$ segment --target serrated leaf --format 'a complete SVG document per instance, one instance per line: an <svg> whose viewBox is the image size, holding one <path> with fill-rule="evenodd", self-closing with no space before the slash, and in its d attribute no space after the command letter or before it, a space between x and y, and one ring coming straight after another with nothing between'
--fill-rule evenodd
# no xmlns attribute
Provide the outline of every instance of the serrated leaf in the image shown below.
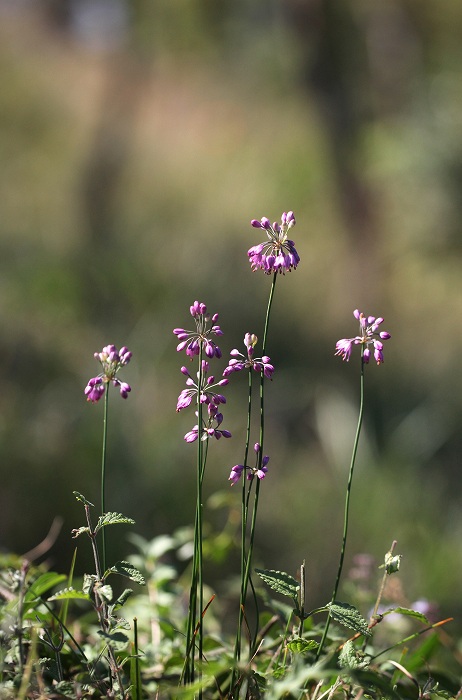
<svg viewBox="0 0 462 700"><path fill-rule="evenodd" d="M409 616L419 620L420 621L425 624L429 624L429 620L424 614L414 610L400 607L396 607L388 610L383 613L383 617L392 613L398 613L405 616Z"/></svg>
<svg viewBox="0 0 462 700"><path fill-rule="evenodd" d="M73 493L77 500L89 506L94 507L94 504L93 504L87 500L84 496L77 491L73 491Z"/></svg>
<svg viewBox="0 0 462 700"><path fill-rule="evenodd" d="M89 594L82 591L78 591L70 587L59 591L48 599L48 601L63 600L90 600Z"/></svg>
<svg viewBox="0 0 462 700"><path fill-rule="evenodd" d="M296 600L301 585L291 576L285 572L273 570L268 570L254 569L261 579L274 590L283 595L288 596Z"/></svg>
<svg viewBox="0 0 462 700"><path fill-rule="evenodd" d="M92 590L97 580L98 580L96 575L94 575L84 574L83 585L82 587L84 592L89 594Z"/></svg>
<svg viewBox="0 0 462 700"><path fill-rule="evenodd" d="M108 512L99 517L98 522L95 528L95 534L103 527L108 525L121 524L135 524L135 521L132 519L124 516L120 513L112 512Z"/></svg>
<svg viewBox="0 0 462 700"><path fill-rule="evenodd" d="M393 555L389 551L385 557L385 568L388 575L390 575L399 571L401 559L401 555Z"/></svg>
<svg viewBox="0 0 462 700"><path fill-rule="evenodd" d="M348 640L343 646L338 659L339 664L341 668L352 669L359 669L367 667L369 660L364 658L366 656L361 651L356 649L352 641Z"/></svg>
<svg viewBox="0 0 462 700"><path fill-rule="evenodd" d="M310 651L316 650L319 645L315 640L308 640L301 638L294 638L287 643L287 647L294 653L304 653Z"/></svg>
<svg viewBox="0 0 462 700"><path fill-rule="evenodd" d="M95 591L97 591L99 596L106 602L109 603L112 601L113 593L112 587L110 585L106 584L104 585L99 586L96 588L95 586Z"/></svg>
<svg viewBox="0 0 462 700"><path fill-rule="evenodd" d="M130 596L132 595L134 589L128 588L127 587L117 599L111 607L111 611L114 611L122 607Z"/></svg>
<svg viewBox="0 0 462 700"><path fill-rule="evenodd" d="M339 601L335 601L327 606L327 607L332 618L347 628L360 633L366 636L371 636L371 632L368 628L368 623L354 606Z"/></svg>
<svg viewBox="0 0 462 700"><path fill-rule="evenodd" d="M145 580L143 576L140 571L133 567L130 562L124 561L120 561L106 571L104 577L105 578L111 573L116 573L123 576L127 577L131 580L141 585L145 585Z"/></svg>

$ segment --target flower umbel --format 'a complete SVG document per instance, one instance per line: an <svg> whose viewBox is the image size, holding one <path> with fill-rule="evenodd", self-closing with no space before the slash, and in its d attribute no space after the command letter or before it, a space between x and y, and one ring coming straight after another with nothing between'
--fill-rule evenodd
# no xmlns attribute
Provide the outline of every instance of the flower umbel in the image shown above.
<svg viewBox="0 0 462 700"><path fill-rule="evenodd" d="M201 440L206 440L212 437L218 440L222 437L230 438L233 436L228 430L218 429L223 420L223 416L220 412L216 411L209 414L207 422L204 423L201 433ZM199 431L197 423L184 437L184 440L189 443L195 442L199 436Z"/></svg>
<svg viewBox="0 0 462 700"><path fill-rule="evenodd" d="M180 371L187 377L186 384L188 388L183 390L179 395L176 410L178 412L190 405L193 399L199 394L199 402L207 405L209 415L215 415L219 405L226 403L226 397L214 389L227 385L230 381L225 378L216 383L213 375L207 376L209 369L209 362L202 360L201 387L198 386L200 372L197 373L197 380L194 380L187 368L183 366Z"/></svg>
<svg viewBox="0 0 462 700"><path fill-rule="evenodd" d="M259 454L261 450L261 447L259 443L255 443L254 449L256 454L256 467L250 467L243 465L235 465L232 469L228 480L231 481L231 486L238 482L243 472L247 470L248 471L247 478L250 482L256 475L259 480L264 479L268 470L267 465L269 461L269 456L264 456L261 461L261 465L259 468Z"/></svg>
<svg viewBox="0 0 462 700"><path fill-rule="evenodd" d="M353 313L354 317L359 321L359 333L356 337L337 341L335 355L341 356L344 361L349 361L353 345L363 345L363 360L366 364L370 361L372 347L374 351L374 358L378 365L384 362L382 341L391 338L390 332L378 330L383 321L382 317L366 316L357 309Z"/></svg>
<svg viewBox="0 0 462 700"><path fill-rule="evenodd" d="M300 260L293 241L288 238L289 231L296 223L293 211L289 211L288 213L284 212L281 218L281 224L275 222L271 225L270 221L264 216L260 221L252 219L251 224L254 228L259 228L265 230L267 234L268 240L254 246L248 250L248 256L253 271L260 269L267 274L274 272L285 274L285 271L290 271L296 268Z"/></svg>
<svg viewBox="0 0 462 700"><path fill-rule="evenodd" d="M274 367L271 363L270 357L266 356L259 358L254 358L254 349L257 343L258 339L255 334L246 333L244 339L244 344L247 349L247 358L235 348L230 353L232 357L229 362L223 373L223 377L228 377L231 373L240 371L245 368L249 369L253 369L258 372L263 372L264 376L271 380L274 371Z"/></svg>
<svg viewBox="0 0 462 700"><path fill-rule="evenodd" d="M108 345L103 348L101 352L94 353L94 357L99 360L104 371L96 377L90 379L84 392L88 402L97 403L104 394L106 385L112 381L113 385L119 387L122 398L127 398L131 389L130 385L117 378L116 375L121 368L129 363L133 354L124 346L118 351L115 345Z"/></svg>
<svg viewBox="0 0 462 700"><path fill-rule="evenodd" d="M177 337L180 342L177 347L177 351L181 351L184 349L187 355L192 358L199 355L201 345L203 346L205 354L208 358L220 358L222 355L220 348L210 339L210 335L221 336L223 333L219 325L215 324L218 319L218 314L211 314L207 312L206 304L195 301L190 308L190 312L196 323L196 330L192 331L181 328L176 328L172 331Z"/></svg>

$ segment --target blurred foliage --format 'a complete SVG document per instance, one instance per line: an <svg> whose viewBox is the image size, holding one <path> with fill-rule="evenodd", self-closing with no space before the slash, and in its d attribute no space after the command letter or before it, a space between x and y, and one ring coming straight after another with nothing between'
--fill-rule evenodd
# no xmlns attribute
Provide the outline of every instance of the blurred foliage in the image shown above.
<svg viewBox="0 0 462 700"><path fill-rule="evenodd" d="M125 378L134 388L127 402L112 401L108 469L109 508L135 518L137 531L148 539L192 522L195 456L181 438L195 420L174 410L183 383L171 328L187 323L189 304L197 298L221 315L224 354L241 343L245 331L261 334L270 279L250 271L245 251L259 240L247 222L252 218L278 218L283 210L294 209L298 221L294 236L302 261L297 271L279 280L268 350L278 370L268 392L268 451L272 461L261 504L259 551L263 566L292 571L304 557L313 605L333 579L340 536L345 482L357 411L359 368L332 357L336 339L354 334L353 308L384 316L392 336L383 367L367 370L366 430L353 497L353 520L347 557L364 550L379 556L394 538L399 541L407 597L424 594L456 613L461 565L459 386L454 371L460 350L456 320L462 311L461 240L462 132L461 128L462 5L454 0L350 0L234 0L158 0L154 3L66 0L0 4L0 298L2 369L0 440L3 460L0 523L3 548L25 553L44 538L55 514L65 519L56 545L49 553L54 566L68 566L74 549L69 534L78 517L72 490L98 495L102 410L84 402L83 388L96 369L93 353L108 343L126 344L135 355ZM230 467L241 459L246 389L237 377L230 388L224 421L235 437L211 449L208 490L226 489ZM215 572L216 586L230 574L223 561ZM217 528L224 527L219 511L210 509L209 519Z"/></svg>

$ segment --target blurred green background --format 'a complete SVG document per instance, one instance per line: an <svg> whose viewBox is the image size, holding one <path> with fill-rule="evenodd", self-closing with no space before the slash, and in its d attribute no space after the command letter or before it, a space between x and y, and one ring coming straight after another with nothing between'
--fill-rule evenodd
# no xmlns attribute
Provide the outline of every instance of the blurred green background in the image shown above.
<svg viewBox="0 0 462 700"><path fill-rule="evenodd" d="M329 598L337 566L346 480L358 409L359 362L344 363L333 355L336 340L357 333L352 309L383 316L393 338L385 346L385 365L368 367L366 417L354 487L347 566L356 552L369 552L380 561L394 538L403 557L401 581L408 602L420 597L437 600L448 615L462 612L459 592L462 567L460 350L462 299L462 4L457 0L137 0L0 0L0 294L2 369L0 428L2 482L0 512L1 547L24 554L44 538L56 514L64 520L58 540L47 556L51 566L67 570L74 546L69 530L83 524L83 513L71 493L76 489L98 504L103 406L86 404L82 389L99 368L92 355L109 342L130 347L134 358L122 377L134 387L126 403L112 393L107 506L136 519L136 531L148 539L192 522L194 509L195 449L181 439L194 423L193 411L175 414L176 399L184 384L172 328L190 325L189 306L196 298L220 314L224 357L249 331L261 336L271 278L251 272L245 251L263 238L248 224L251 218L279 219L282 211L294 210L298 223L292 234L302 260L296 272L278 279L268 349L277 371L268 389L267 452L272 457L262 493L256 564L294 572L306 557L309 598L314 605ZM227 510L208 506L206 518L218 528L237 526L239 491L226 483L231 466L242 460L247 380L237 374L230 384L224 424L234 438L210 446L207 492L224 491L233 508L227 525ZM237 572L235 552L209 573L218 588ZM130 549L122 529L111 536L114 556L125 557ZM86 542L79 545L78 570L85 569Z"/></svg>

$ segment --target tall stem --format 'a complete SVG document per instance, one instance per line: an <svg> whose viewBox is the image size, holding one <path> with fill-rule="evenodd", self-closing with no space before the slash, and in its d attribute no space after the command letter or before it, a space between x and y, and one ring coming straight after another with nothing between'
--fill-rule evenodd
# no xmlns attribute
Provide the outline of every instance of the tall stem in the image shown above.
<svg viewBox="0 0 462 700"><path fill-rule="evenodd" d="M250 570L254 543L260 486L260 480L257 480L252 511L252 518L250 527L249 542L247 553L245 559L245 568L243 572L242 597L242 603L245 607L245 602L250 575ZM261 371L260 382L260 420L259 441L260 449L258 453L258 469L261 469L262 465L265 421L264 408L264 373ZM278 273L274 272L267 307L263 336L262 351L262 356L265 356L266 344L268 335L271 310ZM246 517L246 524L247 526L248 509L247 504ZM249 497L250 495L250 483L249 490Z"/></svg>
<svg viewBox="0 0 462 700"><path fill-rule="evenodd" d="M246 544L247 522L248 507L247 488L247 484L244 471L241 495L241 568L241 583L239 607L238 622L234 652L234 660L235 664L239 661L241 654L241 647L242 625L244 611L246 590L244 585L246 566ZM243 465L247 465L250 441L252 402L252 373L250 369L248 376L248 406L246 436ZM232 687L234 684L234 670L233 672Z"/></svg>
<svg viewBox="0 0 462 700"><path fill-rule="evenodd" d="M105 514L105 491L106 469L107 439L108 412L109 390L109 383L106 383L105 390L104 403L103 426L102 458L101 469L101 514ZM101 528L102 546L102 564L103 572L106 572L106 550L105 527Z"/></svg>
<svg viewBox="0 0 462 700"><path fill-rule="evenodd" d="M203 369L202 365L203 355L203 348L201 343L199 355L198 384L197 403L198 433L196 476L196 504L194 542L194 549L192 567L190 595L187 627L185 664L182 676L185 683L192 682L195 676L195 663L196 635L197 637L197 651L199 662L202 658L203 646L203 621L202 617L203 607L203 549L202 492L205 464L202 435L203 421L203 405L200 400L203 380ZM196 623L198 615L197 634L196 633ZM200 698L203 691L199 691Z"/></svg>
<svg viewBox="0 0 462 700"><path fill-rule="evenodd" d="M334 587L331 599L331 605L336 599L342 572L346 547L349 522L349 513L351 492L354 469L363 418L364 400L364 360L362 351L361 356L360 394L360 405L357 428L352 453L345 500L344 520L342 542L338 569ZM327 618L322 638L317 651L317 659L320 657L327 635L330 623L330 613Z"/></svg>

